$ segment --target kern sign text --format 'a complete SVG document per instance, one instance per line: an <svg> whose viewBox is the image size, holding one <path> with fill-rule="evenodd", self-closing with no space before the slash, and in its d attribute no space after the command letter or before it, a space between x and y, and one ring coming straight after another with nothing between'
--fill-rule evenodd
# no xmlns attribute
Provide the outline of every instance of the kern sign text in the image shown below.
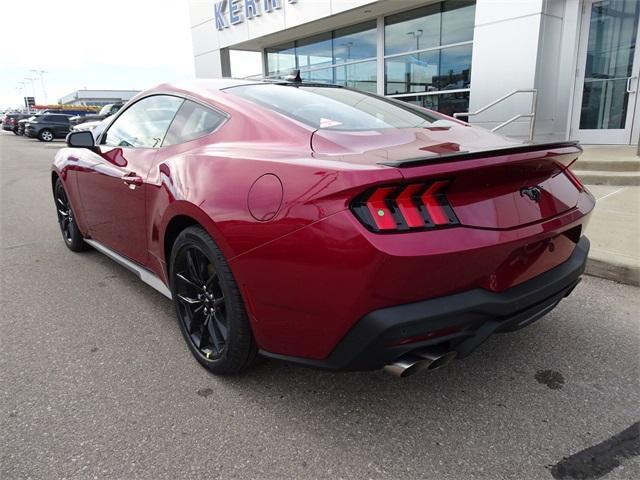
<svg viewBox="0 0 640 480"><path fill-rule="evenodd" d="M283 0L221 0L215 2L214 7L216 29L222 30L231 26L239 24L245 21L245 19L252 19L259 16L263 13L267 14L282 8L282 4ZM297 0L286 0L291 4L297 3Z"/></svg>

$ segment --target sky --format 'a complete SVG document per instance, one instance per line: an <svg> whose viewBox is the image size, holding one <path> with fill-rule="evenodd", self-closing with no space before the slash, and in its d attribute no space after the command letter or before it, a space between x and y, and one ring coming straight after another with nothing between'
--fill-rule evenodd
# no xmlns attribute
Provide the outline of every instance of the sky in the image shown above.
<svg viewBox="0 0 640 480"><path fill-rule="evenodd" d="M163 82L195 78L187 0L0 0L0 18L2 41L0 45L0 109L19 106L23 103L21 91L15 88L27 77L38 77L34 83L36 103L56 103L61 97L79 89L129 89L142 90ZM45 99L39 77L31 69L47 71L43 76L46 95ZM34 95L31 83L27 82L25 95Z"/></svg>

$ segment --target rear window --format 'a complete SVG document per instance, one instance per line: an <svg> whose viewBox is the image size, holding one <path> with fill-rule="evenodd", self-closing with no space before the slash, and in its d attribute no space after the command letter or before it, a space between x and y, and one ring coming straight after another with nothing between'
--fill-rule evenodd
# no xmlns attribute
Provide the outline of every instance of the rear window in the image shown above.
<svg viewBox="0 0 640 480"><path fill-rule="evenodd" d="M189 100L185 100L172 123L162 145L167 146L190 141L199 138L212 132L222 124L226 117L219 113Z"/></svg>
<svg viewBox="0 0 640 480"><path fill-rule="evenodd" d="M233 87L225 91L299 121L317 129L344 130L362 130L400 128L413 128L427 126L439 119L406 103L344 88L335 87L264 84Z"/></svg>

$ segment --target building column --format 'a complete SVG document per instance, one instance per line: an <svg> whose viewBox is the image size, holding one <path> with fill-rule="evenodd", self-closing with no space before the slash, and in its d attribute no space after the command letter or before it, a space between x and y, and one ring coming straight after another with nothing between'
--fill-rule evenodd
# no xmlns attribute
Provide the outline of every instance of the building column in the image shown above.
<svg viewBox="0 0 640 480"><path fill-rule="evenodd" d="M548 1L542 0L523 0L515 2L488 0L477 0L471 76L470 112L475 111L515 90L537 89L538 93L534 136L537 141L565 140L568 135L567 125L571 110L577 46L577 20L581 0ZM475 117L470 117L470 122L490 129L519 114L530 113L533 94L519 93ZM499 133L525 139L529 136L530 118L523 118L500 130Z"/></svg>
<svg viewBox="0 0 640 480"><path fill-rule="evenodd" d="M220 51L220 59L221 77L231 77L230 53L229 48L221 48Z"/></svg>
<svg viewBox="0 0 640 480"><path fill-rule="evenodd" d="M530 0L515 2L497 2L493 0L477 0L471 75L470 111L474 112L514 90L535 88L535 79L540 33L540 17L544 0ZM531 106L531 95L522 93L510 98L475 117L470 117L470 122L486 128L492 128L520 113L528 113ZM528 121L522 121L505 128L502 133L525 137L528 135Z"/></svg>
<svg viewBox="0 0 640 480"><path fill-rule="evenodd" d="M229 49L227 48L220 49L217 49L195 56L195 74L196 78L217 78L230 77L231 73Z"/></svg>

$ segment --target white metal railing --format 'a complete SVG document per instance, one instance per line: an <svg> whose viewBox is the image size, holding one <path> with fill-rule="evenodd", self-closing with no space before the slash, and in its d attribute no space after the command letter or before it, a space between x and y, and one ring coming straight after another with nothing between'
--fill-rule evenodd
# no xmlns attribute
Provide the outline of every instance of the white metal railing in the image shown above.
<svg viewBox="0 0 640 480"><path fill-rule="evenodd" d="M518 114L505 121L492 129L490 130L494 132L508 125L521 118L531 118L529 130L529 141L532 142L535 122L537 97L537 89L517 89L519 90L514 90L490 103L474 112L454 113L453 117L458 118L464 116L470 117L478 115L518 93L532 93L532 100L530 113L522 114Z"/></svg>

